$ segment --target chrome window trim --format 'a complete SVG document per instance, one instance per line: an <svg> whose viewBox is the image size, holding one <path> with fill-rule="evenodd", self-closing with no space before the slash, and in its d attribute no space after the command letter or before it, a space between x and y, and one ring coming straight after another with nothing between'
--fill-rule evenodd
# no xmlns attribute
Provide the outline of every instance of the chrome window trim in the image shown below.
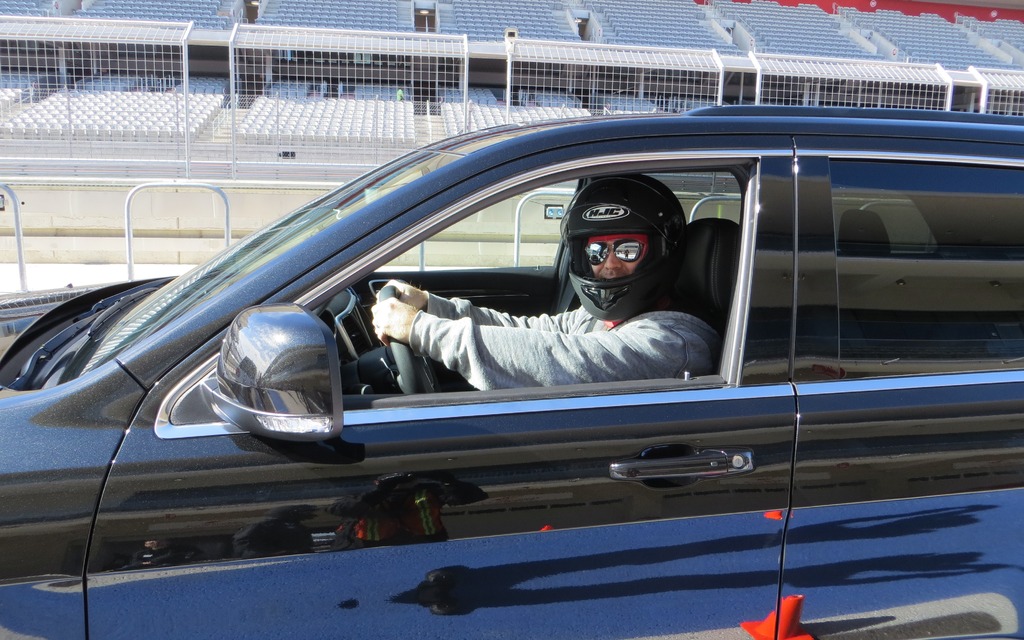
<svg viewBox="0 0 1024 640"><path fill-rule="evenodd" d="M315 306L348 283L372 271L375 265L383 263L431 235L432 231L467 209L476 207L480 202L502 196L525 183L551 178L552 174L567 174L591 167L691 161L706 164L742 164L768 157L792 157L792 148L703 150L593 156L518 174L483 189L394 236L388 245L375 248L342 268L334 275L298 298L297 303L303 306ZM196 388L202 379L214 372L218 356L214 356L196 368L165 394L160 404L154 426L155 434L163 440L242 433L236 427L224 422L215 422L178 426L169 421L176 402ZM460 416L492 415L498 407L507 413L526 404L533 408L522 413L578 409L573 402L566 409L548 405L573 398L554 398L512 402L455 404L442 407L424 407L393 409L369 409L344 412L345 426L364 424L384 424L378 414L390 411L401 412L416 411L418 420L428 419L434 410L456 411ZM729 324L730 335L734 336L730 351L723 350L724 357L719 369L725 373L725 388L734 389L741 363L747 312L746 305L734 305ZM670 391L587 396L578 399L589 407L607 406L597 399L636 398L651 405L651 394L674 397L677 392L692 394L697 390L674 389ZM744 210L745 233L756 230L755 195L759 194L759 169L751 178ZM745 238L741 247L740 280L747 280L734 291L734 301L746 299L738 297L741 289L746 292L749 286L749 272L752 267L752 240ZM623 406L625 400L619 400L607 407ZM389 420L396 422L407 418ZM665 402L679 402L674 399Z"/></svg>
<svg viewBox="0 0 1024 640"><path fill-rule="evenodd" d="M830 151L818 148L801 149L798 142L797 147L797 157L826 157L831 160L879 160L903 162L938 164L939 163L998 166L1000 168L1024 168L1024 159L1018 159L995 156L980 156L930 153L925 154L901 152L841 151Z"/></svg>
<svg viewBox="0 0 1024 640"><path fill-rule="evenodd" d="M1024 369L1013 370L984 371L965 373L931 374L914 374L903 376L876 378L858 378L851 380L831 380L798 382L794 385L797 397L855 393L864 393L888 391L907 391L934 388L943 389L954 387L989 385L1013 383L1024 383Z"/></svg>
<svg viewBox="0 0 1024 640"><path fill-rule="evenodd" d="M166 393L159 407L155 421L154 428L155 435L161 439L174 439L243 433L243 431L227 422L219 421L204 423L179 425L173 424L170 420L173 409L177 402L188 393L195 391L202 380L214 373L219 356L218 354L204 361L201 365L194 369Z"/></svg>
<svg viewBox="0 0 1024 640"><path fill-rule="evenodd" d="M792 397L792 387L788 383L749 387L724 387L689 389L683 388L661 391L632 392L621 394L565 397L427 407L407 407L359 410L345 413L345 428L359 426L469 418L499 415L507 416L582 410L597 410L626 408L641 405L646 407L697 402L767 398Z"/></svg>
<svg viewBox="0 0 1024 640"><path fill-rule="evenodd" d="M553 414L566 411L619 409L643 405L644 407L717 401L728 401L793 397L793 387L786 383L751 387L679 388L661 391L632 392L620 394L529 399L524 400L450 405L365 409L344 412L344 429L363 426L385 426L391 424L415 422L420 423L456 419L461 420L499 415L504 416L525 416L535 414ZM156 434L162 439L175 439L244 433L227 423L215 422L193 425L173 425L165 421Z"/></svg>
<svg viewBox="0 0 1024 640"><path fill-rule="evenodd" d="M749 179L742 210L743 214L740 235L740 244L735 286L733 290L729 317L727 321L721 349L722 357L718 371L728 383L735 385L739 383L746 344L746 329L749 319L749 294L753 275L755 242L759 213L761 178L761 163L759 162L754 173Z"/></svg>

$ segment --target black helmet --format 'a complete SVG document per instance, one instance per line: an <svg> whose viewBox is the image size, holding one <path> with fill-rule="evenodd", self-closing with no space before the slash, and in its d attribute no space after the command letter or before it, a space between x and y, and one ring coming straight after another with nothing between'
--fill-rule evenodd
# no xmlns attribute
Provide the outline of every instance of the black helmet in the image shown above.
<svg viewBox="0 0 1024 640"><path fill-rule="evenodd" d="M561 223L561 237L570 255L570 280L584 307L594 316L603 320L623 320L650 309L671 289L682 264L685 223L685 214L673 192L663 183L644 175L632 175L594 179L575 194ZM595 278L585 249L590 237L631 233L648 235L649 245L632 275L607 280Z"/></svg>

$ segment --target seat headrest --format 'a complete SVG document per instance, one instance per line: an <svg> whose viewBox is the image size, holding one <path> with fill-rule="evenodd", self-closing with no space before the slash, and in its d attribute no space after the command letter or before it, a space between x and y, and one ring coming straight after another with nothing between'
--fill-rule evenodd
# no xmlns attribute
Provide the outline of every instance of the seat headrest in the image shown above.
<svg viewBox="0 0 1024 640"><path fill-rule="evenodd" d="M705 320L721 334L724 330L737 274L740 232L738 224L728 219L704 218L688 224L686 230L686 248L683 266L675 286L675 300L679 309Z"/></svg>
<svg viewBox="0 0 1024 640"><path fill-rule="evenodd" d="M887 255L891 253L890 238L881 217L877 212L866 209L851 209L843 212L840 217L837 239L837 250L842 253L869 256Z"/></svg>

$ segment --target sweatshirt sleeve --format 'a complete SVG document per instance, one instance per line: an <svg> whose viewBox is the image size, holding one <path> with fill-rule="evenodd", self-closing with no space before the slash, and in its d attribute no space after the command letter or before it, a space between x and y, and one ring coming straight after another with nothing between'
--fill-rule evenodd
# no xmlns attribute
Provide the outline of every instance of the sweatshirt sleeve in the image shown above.
<svg viewBox="0 0 1024 640"><path fill-rule="evenodd" d="M551 316L546 314L532 317L516 316L486 308L478 307L466 300L458 298L448 299L428 293L427 313L442 318L454 320L468 318L473 324L485 326L534 329L539 331L560 332L568 333L579 330L580 321L584 320L578 313L572 312Z"/></svg>
<svg viewBox="0 0 1024 640"><path fill-rule="evenodd" d="M478 389L490 389L679 377L686 371L698 375L710 372L719 348L718 336L710 327L693 317L671 312L657 312L636 318L609 331L586 331L580 319L593 319L582 310L558 316L553 323L575 324L576 333L567 333L521 325L514 318L512 323L490 324L475 322L472 316L453 319L422 312L418 313L413 322L410 342L413 349L458 372Z"/></svg>

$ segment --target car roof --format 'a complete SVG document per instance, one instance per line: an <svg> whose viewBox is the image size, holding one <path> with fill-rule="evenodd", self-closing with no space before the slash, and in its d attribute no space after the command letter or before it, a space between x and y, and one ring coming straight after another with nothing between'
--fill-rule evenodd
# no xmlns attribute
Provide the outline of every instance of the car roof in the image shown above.
<svg viewBox="0 0 1024 640"><path fill-rule="evenodd" d="M687 116L695 117L716 116L738 116L754 118L788 118L797 119L820 118L843 118L863 121L868 120L891 120L1005 125L1010 126L1024 126L1024 118L1017 116L985 114L965 112L916 109L844 107L773 106L749 105L724 105L697 109L687 112Z"/></svg>
<svg viewBox="0 0 1024 640"><path fill-rule="evenodd" d="M465 155L507 143L531 141L527 146L559 145L557 140L567 143L605 139L639 138L657 135L696 135L708 133L727 134L880 136L898 138L925 138L1024 144L1024 117L931 110L785 106L730 105L701 108L681 114L632 114L546 121L507 125L480 130L428 145L424 150Z"/></svg>

